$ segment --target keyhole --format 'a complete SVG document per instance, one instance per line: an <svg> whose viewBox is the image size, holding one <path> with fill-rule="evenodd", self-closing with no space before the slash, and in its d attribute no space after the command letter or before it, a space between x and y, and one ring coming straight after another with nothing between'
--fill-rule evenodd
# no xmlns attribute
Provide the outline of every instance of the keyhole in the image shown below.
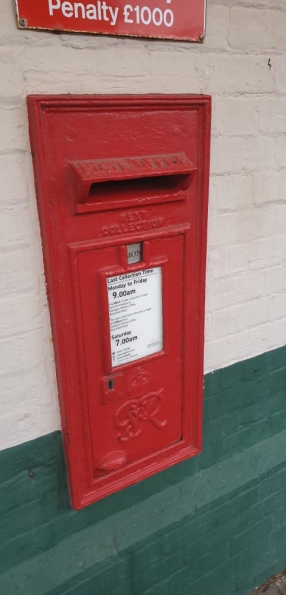
<svg viewBox="0 0 286 595"><path fill-rule="evenodd" d="M114 387L114 380L110 379L107 384L109 390L112 390Z"/></svg>

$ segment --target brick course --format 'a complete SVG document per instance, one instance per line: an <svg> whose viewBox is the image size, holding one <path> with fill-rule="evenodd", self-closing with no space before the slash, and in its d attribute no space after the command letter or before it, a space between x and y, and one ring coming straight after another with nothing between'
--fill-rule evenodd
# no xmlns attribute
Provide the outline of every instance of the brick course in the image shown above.
<svg viewBox="0 0 286 595"><path fill-rule="evenodd" d="M0 508L1 518L0 581L3 592L18 595L111 595L155 595L195 592L204 595L243 595L285 565L286 495L286 423L285 419L286 369L286 349L282 348L206 375L205 382L204 448L200 456L180 464L78 512L70 510L60 432L0 452Z"/></svg>

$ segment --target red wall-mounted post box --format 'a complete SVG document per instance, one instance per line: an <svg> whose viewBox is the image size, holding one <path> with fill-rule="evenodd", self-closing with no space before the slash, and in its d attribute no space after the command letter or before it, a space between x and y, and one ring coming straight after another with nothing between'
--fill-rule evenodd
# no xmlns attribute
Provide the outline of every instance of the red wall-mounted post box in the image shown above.
<svg viewBox="0 0 286 595"><path fill-rule="evenodd" d="M210 132L210 98L205 96L29 96L28 101L31 142L55 350L63 432L72 504L77 509L198 453L201 448L205 271Z"/></svg>

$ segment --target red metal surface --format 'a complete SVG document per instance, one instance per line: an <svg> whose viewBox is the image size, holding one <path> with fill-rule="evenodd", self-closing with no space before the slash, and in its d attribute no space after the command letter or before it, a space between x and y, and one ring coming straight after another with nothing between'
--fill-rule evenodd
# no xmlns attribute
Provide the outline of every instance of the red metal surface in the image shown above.
<svg viewBox="0 0 286 595"><path fill-rule="evenodd" d="M180 39L190 41L203 41L205 34L205 0L163 0L156 0L155 4L149 1L114 0L92 0L82 0L81 2L61 0L16 0L18 26L23 29L29 28L61 31L95 33L97 34L159 38L168 39Z"/></svg>
<svg viewBox="0 0 286 595"><path fill-rule="evenodd" d="M77 213L105 210L108 202L110 208L118 209L129 206L131 201L133 206L140 205L148 198L148 204L178 200L182 200L186 189L190 184L196 172L196 168L187 158L185 154L173 154L169 155L160 155L114 159L73 162L71 164L71 174L73 178L73 187L75 195ZM114 181L125 182L114 185Z"/></svg>
<svg viewBox="0 0 286 595"><path fill-rule="evenodd" d="M201 447L205 271L210 125L210 97L186 96L58 96L32 96L28 98L31 143L34 162L35 179L55 348L62 423L72 505L80 508L199 452ZM112 367L107 278L133 273L139 275L159 267L162 275L163 348L156 353ZM142 261L128 265L127 246L137 242L143 246ZM174 168L169 160L183 154ZM98 177L98 166L103 163L105 173ZM142 163L142 175L138 178L138 163Z"/></svg>

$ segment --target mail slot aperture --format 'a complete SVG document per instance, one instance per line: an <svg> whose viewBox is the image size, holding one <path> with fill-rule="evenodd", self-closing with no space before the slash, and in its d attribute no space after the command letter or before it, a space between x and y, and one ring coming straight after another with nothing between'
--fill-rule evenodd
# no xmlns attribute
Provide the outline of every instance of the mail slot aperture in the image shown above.
<svg viewBox="0 0 286 595"><path fill-rule="evenodd" d="M70 172L73 180L73 188L75 192L76 212L81 213L102 210L117 209L140 204L154 204L168 201L183 200L187 189L196 173L196 168L183 153L180 154L152 155L128 158L119 158L78 162L71 162Z"/></svg>

